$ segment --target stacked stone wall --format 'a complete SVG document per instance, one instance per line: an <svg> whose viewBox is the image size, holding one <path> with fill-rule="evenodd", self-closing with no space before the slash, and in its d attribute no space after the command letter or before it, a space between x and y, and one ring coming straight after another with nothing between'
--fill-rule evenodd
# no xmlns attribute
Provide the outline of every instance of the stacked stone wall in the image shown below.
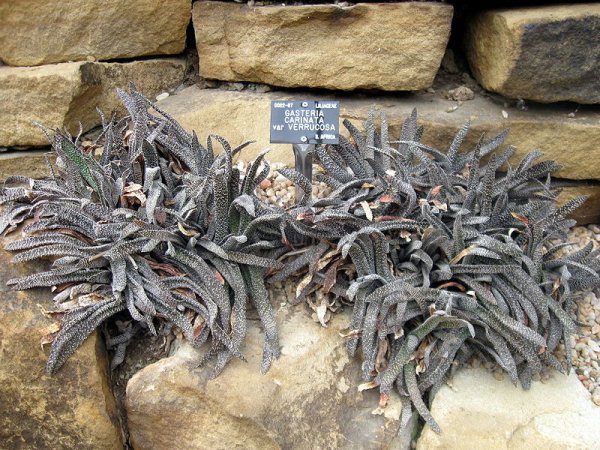
<svg viewBox="0 0 600 450"><path fill-rule="evenodd" d="M41 178L46 172L47 138L35 122L52 129L65 128L75 136L82 129L85 139L95 139L94 130L101 122L97 107L107 116L126 114L115 91L130 82L202 139L212 132L222 135L235 145L250 139L257 142L242 155L247 161L270 145L270 160L293 164L291 146L269 144L269 111L271 99L340 99L342 116L360 125L373 105L389 117L392 138L400 135L399 125L415 106L425 130L423 143L445 149L458 128L470 120L472 130L463 147L473 147L483 133L494 134L505 128L512 130L505 144L516 147L515 162L528 150L539 149L563 166L557 174L563 200L582 193L591 197L576 216L580 223L600 223L600 3L500 0L430 1L335 2L144 0L16 0L0 2L0 180L17 173ZM136 448L232 448L232 435L239 448L277 448L273 432L286 433L288 407L318 395L326 412L306 408L295 412L298 425L290 440L304 438L315 447L367 448L366 440L388 448L408 448L411 436L396 435L399 417L385 417L391 428L380 429L370 412L345 404L329 408L349 388L343 378L336 386L319 370L344 353L332 346L326 363L301 369L320 374L308 388L298 379L292 400L278 404L278 378L273 373L230 392L222 378L223 389L198 397L199 381L190 387L178 381L179 356L166 362L160 374L184 394L174 399L154 388L153 371L143 371L132 380L128 405ZM0 441L8 448L121 448L121 433L108 383L106 358L94 335L57 379L42 375L45 355L30 327L51 326L38 307L40 294L9 293L1 282L5 306L0 309ZM6 280L31 270L9 264L9 255L0 251L1 278ZM232 394L232 410L240 406L239 398L247 399L248 409L244 418L231 413L222 393ZM211 435L205 428L215 422L214 410L220 411L222 436ZM429 435L418 448L448 448L450 441L436 444ZM331 433L311 431L324 416ZM294 353L286 354L290 373L297 374ZM562 440L540 441L540 446L559 447L569 440ZM364 428L337 429L337 425L359 421ZM250 376L240 361L237 380ZM205 401L226 405L204 411ZM339 330L332 326L330 334L337 339ZM313 341L321 352L325 341ZM268 409L277 420L266 421ZM505 448L501 436L494 443Z"/></svg>

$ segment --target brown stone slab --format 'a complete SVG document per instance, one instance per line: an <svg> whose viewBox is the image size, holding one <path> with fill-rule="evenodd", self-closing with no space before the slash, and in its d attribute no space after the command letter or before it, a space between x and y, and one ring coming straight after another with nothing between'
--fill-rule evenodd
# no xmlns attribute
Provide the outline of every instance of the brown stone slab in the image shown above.
<svg viewBox="0 0 600 450"><path fill-rule="evenodd" d="M50 175L46 162L46 157L50 162L55 162L55 156L51 152L32 150L12 152L4 153L0 153L0 183L9 176L14 175L20 175L35 178L44 178Z"/></svg>
<svg viewBox="0 0 600 450"><path fill-rule="evenodd" d="M0 251L0 447L8 449L122 449L121 432L118 423L116 409L108 381L108 367L106 353L99 337L94 332L55 375L49 377L45 371L48 347L42 348L40 340L54 320L42 313L42 308L52 309L51 294L48 289L37 289L26 291L10 291L5 284L9 279L27 275L40 270L39 263L12 264L10 252ZM9 240L2 237L0 244L1 249Z"/></svg>
<svg viewBox="0 0 600 450"><path fill-rule="evenodd" d="M529 99L544 102L554 102L568 100L586 104L600 103L600 3L562 5L489 11L481 13L470 20L467 27L466 40L467 55L473 73L481 84L487 89L509 97Z"/></svg>
<svg viewBox="0 0 600 450"><path fill-rule="evenodd" d="M174 89L183 81L185 69L185 60L177 58L164 58L122 63L84 63L80 62L44 65L36 67L0 67L0 141L0 146L35 146L48 145L48 140L40 129L33 124L34 120L51 129L67 127L71 132L76 133L80 121L85 131L101 123L96 110L97 106L108 116L114 111L121 115L126 113L115 91L117 87L126 89L129 81L133 81L141 92L151 98L164 91Z"/></svg>
<svg viewBox="0 0 600 450"><path fill-rule="evenodd" d="M264 376L259 371L262 356L263 336L257 325L251 321L242 351L248 362L232 360L217 378L208 380L212 368L194 369L203 354L184 343L174 355L144 368L129 380L126 399L129 429L133 446L137 450L160 448L229 450L233 448L256 449L362 449L402 448L399 439L401 400L396 394L392 394L384 415L371 414L377 408L379 394L375 390L359 392L357 388L361 382L359 358L349 358L340 332L348 325L349 315L342 313L334 315L326 328L313 321L305 307L278 307L277 318L281 341L281 356ZM286 299L274 297L278 304Z"/></svg>
<svg viewBox="0 0 600 450"><path fill-rule="evenodd" d="M592 449L600 442L600 430L596 425L600 420L600 409L592 403L590 395L574 373L568 376L555 372L547 382L534 382L530 390L526 391L513 385L507 376L503 381L496 380L491 372L483 369L461 369L452 379L451 386L443 385L432 402L431 412L442 429L439 435L426 425L417 443L417 450L431 450L460 448L468 450L485 449L493 450L506 449L565 449L569 448Z"/></svg>
<svg viewBox="0 0 600 450"><path fill-rule="evenodd" d="M165 1L143 0L104 0L100 1L70 0L57 1L11 0L0 2L0 61L13 66L31 66L61 62L129 58L148 55L165 55L181 53L185 47L186 29L190 19L191 0L169 0Z"/></svg>
<svg viewBox="0 0 600 450"><path fill-rule="evenodd" d="M563 204L567 201L578 196L584 195L588 197L585 203L571 214L570 217L576 220L579 225L594 224L600 224L600 183L570 182L564 182L561 180L556 184L560 185L563 184L562 190L557 199L559 204Z"/></svg>
<svg viewBox="0 0 600 450"><path fill-rule="evenodd" d="M188 130L195 129L201 139L205 139L208 134L214 133L222 135L234 146L248 140L256 140L254 144L242 152L241 159L250 160L267 147L273 148L268 159L294 165L291 145L269 144L269 112L271 100L286 99L340 100L340 117L349 119L360 128L372 106L387 114L390 125L390 139L399 138L401 124L411 112L413 108L417 108L420 123L426 127L422 141L441 150L448 148L456 132L467 120L471 120L471 130L464 142L463 149L472 149L484 132L490 138L507 127L511 130L504 144L516 146L516 154L512 161L516 163L529 151L536 149L543 151L545 158L556 160L563 168L554 176L575 180L600 179L600 159L596 156L600 150L600 112L580 110L573 118L567 117L573 110L566 105L530 105L528 109L523 111L513 107L505 107L490 98L478 96L473 100L464 103L452 112L446 112L457 103L442 99L435 94L425 94L400 96L380 95L357 95L274 92L262 94L246 91L203 90L194 86L185 89L178 94L159 102L160 107L174 116Z"/></svg>
<svg viewBox="0 0 600 450"><path fill-rule="evenodd" d="M385 3L380 4L279 6L250 7L233 3L202 1L194 3L193 20L200 63L200 73L203 77L231 81L250 81L288 87L314 87L343 90L362 89L379 89L389 91L417 90L430 87L440 65L449 36L453 9L450 5L431 2Z"/></svg>

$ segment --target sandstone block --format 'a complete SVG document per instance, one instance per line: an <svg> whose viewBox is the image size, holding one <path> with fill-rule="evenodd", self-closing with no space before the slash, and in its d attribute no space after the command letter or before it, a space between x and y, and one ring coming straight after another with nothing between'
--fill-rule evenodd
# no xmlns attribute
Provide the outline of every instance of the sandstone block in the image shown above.
<svg viewBox="0 0 600 450"><path fill-rule="evenodd" d="M466 41L467 55L472 71L480 83L487 89L512 98L518 97L543 102L553 102L567 100L588 104L600 102L600 4L565 5L490 11L481 13L469 23Z"/></svg>
<svg viewBox="0 0 600 450"><path fill-rule="evenodd" d="M190 19L191 0L154 1L150 0L133 0L125 2L118 0L104 0L100 2L91 2L83 0L47 1L21 0L0 2L0 60L7 64L17 66L28 66L71 61L84 61L89 58L100 60L136 57L146 55L164 55L181 53L185 47L186 29Z"/></svg>
<svg viewBox="0 0 600 450"><path fill-rule="evenodd" d="M43 178L49 176L49 171L46 162L46 156L50 162L55 162L55 155L44 151L28 150L30 151L21 151L4 153L0 153L0 182L3 182L9 175L20 175L35 178Z"/></svg>
<svg viewBox="0 0 600 450"><path fill-rule="evenodd" d="M200 61L200 73L203 77L231 81L249 81L289 87L313 87L342 90L363 89L378 89L390 91L423 89L430 86L439 67L448 41L453 10L451 6L439 3L426 3L358 4L354 6L322 5L250 7L223 2L201 2L194 3L193 20Z"/></svg>
<svg viewBox="0 0 600 450"><path fill-rule="evenodd" d="M595 183L577 182L564 182L561 180L556 183L563 189L557 198L560 205L571 199L578 196L584 195L588 197L584 205L579 208L569 216L576 220L579 225L596 224L600 224L600 184Z"/></svg>
<svg viewBox="0 0 600 450"><path fill-rule="evenodd" d="M0 67L0 146L33 146L48 145L47 137L31 122L36 121L50 128L59 128L66 127L72 132L76 132L80 121L85 131L99 124L100 120L96 111L97 106L108 115L113 111L123 114L124 110L115 92L116 87L126 88L128 81L133 81L141 92L152 98L163 91L175 88L182 82L185 70L185 63L182 59L166 58L125 63L67 63L47 65L35 67Z"/></svg>
<svg viewBox="0 0 600 450"><path fill-rule="evenodd" d="M8 449L100 449L117 450L122 448L120 429L118 425L115 403L108 383L107 358L99 337L95 334L91 335L56 375L47 376L45 370L48 348L42 350L40 341L54 321L42 313L41 307L50 308L50 291L38 289L22 292L9 291L6 285L6 280L41 270L38 263L11 264L11 255L1 249L0 254L0 343L0 432L0 447ZM8 239L0 239L0 246L4 247Z"/></svg>
<svg viewBox="0 0 600 450"><path fill-rule="evenodd" d="M448 148L456 132L467 120L471 120L471 130L463 144L463 149L473 149L483 132L490 138L507 127L511 130L504 144L516 146L516 153L512 162L517 164L526 152L536 149L544 151L544 158L556 160L563 168L555 175L560 178L579 180L600 180L600 159L589 156L597 153L600 140L600 113L593 111L579 111L574 119L566 117L571 110L564 106L530 105L529 110L523 111L516 108L507 108L507 117L502 116L503 107L488 98L478 97L465 103L450 114L446 110L456 103L442 99L432 94L422 94L399 98L384 95L361 97L327 93L318 95L317 100L339 100L341 108L340 117L349 119L358 127L366 120L369 109L374 106L387 114L390 125L390 139L397 139L400 134L400 127L413 108L417 108L420 124L424 125L423 143L443 150ZM193 86L160 102L160 107L175 117L188 130L194 129L202 140L210 133L217 133L229 140L232 145L237 145L249 139L257 142L242 152L241 159L250 160L267 147L273 148L267 157L271 160L283 162L290 165L294 164L291 145L269 144L270 101L284 99L315 99L315 93L270 92L262 95L246 91L238 92L215 90L203 90Z"/></svg>
<svg viewBox="0 0 600 450"><path fill-rule="evenodd" d="M128 382L126 401L129 427L132 443L136 450L161 448L196 449L275 449L279 448L292 449L323 448L334 449L384 449L395 443L395 448L404 448L398 438L400 406L400 398L393 395L384 417L370 413L377 407L378 393L374 391L358 392L360 362L356 359L349 359L339 332L348 325L349 315L336 314L325 329L311 320L310 315L302 307L279 307L278 319L282 349L282 355L265 375L259 373L263 338L256 325L251 322L243 350L248 362L232 361L217 379L207 380L210 369L194 369L202 354L184 343L174 356L145 367Z"/></svg>
<svg viewBox="0 0 600 450"><path fill-rule="evenodd" d="M600 409L592 403L590 395L573 372L570 376L555 373L547 383L535 382L528 392L511 384L507 376L504 381L497 381L492 374L484 369L463 369L452 378L452 388L444 385L434 398L431 411L443 432L438 435L426 425L417 444L417 450L450 449L526 449L535 448L558 449L596 449L600 440L600 430L597 425L600 421Z"/></svg>

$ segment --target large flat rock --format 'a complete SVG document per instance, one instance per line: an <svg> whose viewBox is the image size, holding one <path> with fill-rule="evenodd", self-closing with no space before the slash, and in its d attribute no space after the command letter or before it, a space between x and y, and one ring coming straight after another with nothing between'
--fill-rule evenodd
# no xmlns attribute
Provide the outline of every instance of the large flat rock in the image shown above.
<svg viewBox="0 0 600 450"><path fill-rule="evenodd" d="M127 63L100 63L82 62L53 64L35 67L16 67L0 66L0 146L33 146L48 145L48 141L40 129L32 123L36 121L50 128L66 128L75 133L80 121L85 131L101 123L96 110L97 105L108 116L114 111L123 114L124 110L115 92L116 87L126 88L129 81L135 82L140 91L151 98L164 90L173 89L182 82L185 70L185 61L178 58L166 58L139 61Z"/></svg>
<svg viewBox="0 0 600 450"><path fill-rule="evenodd" d="M231 81L249 81L289 87L313 87L344 90L365 88L392 91L418 90L431 86L442 59L449 36L453 10L450 5L430 2L359 4L352 6L324 5L250 7L233 3L203 1L194 3L193 20L200 63L200 73L203 77Z"/></svg>
<svg viewBox="0 0 600 450"><path fill-rule="evenodd" d="M281 307L277 314L282 350L282 354L265 376L259 372L263 341L257 322L251 320L243 351L248 362L232 361L215 380L207 380L208 369L193 369L202 354L185 344L173 356L146 367L132 377L127 386L126 404L131 441L135 450L176 448L182 450L201 449L228 450L233 448L254 449L369 449L402 448L398 442L400 400L395 394L386 410L386 417L370 413L377 407L378 393L374 391L358 392L360 361L349 359L340 332L349 322L348 314L335 314L326 329L313 321L302 305L295 308Z"/></svg>
<svg viewBox="0 0 600 450"><path fill-rule="evenodd" d="M270 101L282 99L308 99L341 100L341 118L349 118L356 126L360 126L373 106L387 114L391 127L390 139L399 138L401 124L411 112L413 108L417 108L420 123L425 126L423 143L442 149L447 149L455 133L467 120L471 120L471 130L462 147L472 149L483 132L490 138L505 128L510 128L510 133L505 143L516 147L515 163L529 150L538 149L544 152L546 158L553 159L562 164L562 169L556 175L561 178L579 180L600 179L600 159L589 156L597 154L600 140L600 111L579 111L573 119L566 116L573 110L560 106L531 105L524 111L514 108L506 108L489 98L479 97L465 103L453 112L446 111L457 103L441 99L435 94L406 95L401 97L386 95L356 95L352 96L337 94L292 93L283 91L261 94L245 91L203 90L194 85L160 102L160 107L173 115L186 129L195 129L201 139L212 133L220 134L235 145L247 140L256 140L255 144L244 150L241 157L248 161L265 148L270 147L273 151L268 155L269 160L293 164L291 145L269 144ZM508 117L502 116L505 109Z"/></svg>
<svg viewBox="0 0 600 450"><path fill-rule="evenodd" d="M3 182L8 176L15 175L20 175L35 178L44 178L50 176L50 172L46 163L46 158L53 163L55 159L55 155L45 151L32 150L20 151L0 153L0 182Z"/></svg>
<svg viewBox="0 0 600 450"><path fill-rule="evenodd" d="M484 369L465 369L458 372L451 381L451 387L443 386L434 398L431 412L443 431L438 435L426 425L417 444L417 450L452 449L494 450L539 449L597 449L600 443L600 408L592 403L591 396L574 374L567 376L555 373L547 383L535 382L528 392L514 386L507 377L502 381L497 381L492 374Z"/></svg>
<svg viewBox="0 0 600 450"><path fill-rule="evenodd" d="M185 47L186 29L190 19L191 0L172 0L164 1L142 0L104 0L100 1L72 0L57 1L41 0L13 0L0 2L0 61L13 66L29 66L61 62L85 60L90 57L99 60L129 58L146 55L164 55L181 53Z"/></svg>
<svg viewBox="0 0 600 450"><path fill-rule="evenodd" d="M480 83L487 89L514 98L518 97L543 102L570 100L585 104L600 103L600 7L598 3L565 5L490 11L484 12L469 21L466 39L467 55L472 71Z"/></svg>
<svg viewBox="0 0 600 450"><path fill-rule="evenodd" d="M9 291L5 284L8 279L29 274L40 269L39 264L12 264L10 254L0 249L0 447L8 449L95 449L122 450L121 436L114 399L108 385L107 358L99 337L94 332L66 363L56 375L48 376L45 371L48 348L42 349L40 341L53 321L42 313L42 307L49 309L52 305L49 291L40 289L23 292ZM4 247L7 239L1 238L0 248Z"/></svg>

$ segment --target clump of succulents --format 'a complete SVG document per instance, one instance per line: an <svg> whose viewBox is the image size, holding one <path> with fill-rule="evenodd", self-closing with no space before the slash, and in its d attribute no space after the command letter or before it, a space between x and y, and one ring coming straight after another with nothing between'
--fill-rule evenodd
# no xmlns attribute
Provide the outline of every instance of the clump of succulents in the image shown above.
<svg viewBox="0 0 600 450"><path fill-rule="evenodd" d="M222 137L210 134L204 146L170 117L156 108L132 87L130 93L118 92L130 115L121 121L103 120L102 142L87 148L64 133L56 132L51 144L59 159L50 179L37 180L21 177L10 177L0 192L0 200L7 206L0 222L0 232L13 231L20 222L29 221L23 228L24 238L7 244L6 249L20 252L14 258L15 262L51 257L53 261L49 270L9 281L9 285L18 290L46 286L56 287L54 312L61 317L61 327L53 338L47 370L53 374L76 349L105 319L125 310L150 333L157 334L157 327L176 325L190 342L197 346L210 342L207 358L216 357L216 374L233 357L242 357L241 345L246 333L246 311L249 301L254 305L265 328L264 371L279 354L276 324L263 279L265 271L276 269L280 265L273 257L273 233L260 233L269 224L266 212L254 193L256 185L268 175L269 167L262 154L242 175L231 160L247 143L233 149ZM223 151L217 156L213 153L217 145Z"/></svg>
<svg viewBox="0 0 600 450"><path fill-rule="evenodd" d="M353 311L346 344L351 355L361 350L363 389L379 387L382 409L394 387L402 397L408 414L412 405L434 430L439 430L423 399L443 382L451 368L475 355L498 363L509 375L512 381L528 389L533 376L548 366L560 371L567 370L553 354L561 339L567 343L576 326L570 314L576 292L599 285L600 252L589 246L564 256L566 232L576 223L566 217L586 200L580 196L557 208L556 193L550 182L550 173L560 168L553 161L538 161L541 152L528 153L515 168L508 162L515 150L511 147L495 154L508 132L480 142L471 151L459 152L470 124L461 127L447 151L440 151L420 143L421 132L415 110L403 125L398 139L389 138L386 116L382 114L380 131L375 128L374 113L369 116L362 134L350 122L344 122L352 138L340 138L340 144L316 147L314 156L323 170L317 177L332 188L329 197L304 201L287 213L286 228L302 236L311 236L315 242L300 256L292 259L273 279L298 271L304 276L297 295L303 298L318 290L321 301L315 308L320 320L336 301L352 304ZM567 367L572 359L567 345Z"/></svg>
<svg viewBox="0 0 600 450"><path fill-rule="evenodd" d="M419 143L423 131L414 112L403 125L399 139L390 138L385 115L376 130L374 113L367 120L364 133L345 121L351 138L340 138L340 145L317 146L313 155L323 170L316 176L332 189L326 198L312 199L310 181L292 169L280 169L304 193L293 208L285 209L262 202L254 190L271 172L263 153L242 172L233 163L233 158L248 142L234 149L221 137L209 134L205 145L131 87L130 92L118 91L130 115L119 121L103 119L103 131L95 145L85 146L60 131L51 139L58 158L49 180L10 177L0 192L0 201L6 206L0 221L0 232L13 232L22 221L24 237L5 246L16 252L15 262L52 257L50 270L9 281L12 288L55 287L54 311L61 319L60 329L53 337L47 372L54 373L93 330L109 317L125 311L136 324L110 340L121 362L126 341L140 328L154 334L175 325L194 346L209 345L202 362L215 360L215 376L233 356L242 358L248 304L256 309L266 332L262 368L265 372L280 353L275 318L264 283L295 279L298 301L309 301L321 322L342 303L353 309L346 340L349 353L362 355L363 389L380 388L380 408L384 408L392 388L403 398L407 418L413 407L435 430L439 430L425 402L458 363L475 355L495 362L526 389L544 367L567 370L553 354L561 340L567 342L576 325L570 315L576 292L599 285L600 253L590 247L565 255L565 235L574 222L566 217L585 200L579 197L558 208L549 175L559 167L551 161L538 162L541 152L529 152L515 168L509 164L514 148L496 153L507 133L480 142L470 151L460 151L469 124L460 129L446 152Z"/></svg>

